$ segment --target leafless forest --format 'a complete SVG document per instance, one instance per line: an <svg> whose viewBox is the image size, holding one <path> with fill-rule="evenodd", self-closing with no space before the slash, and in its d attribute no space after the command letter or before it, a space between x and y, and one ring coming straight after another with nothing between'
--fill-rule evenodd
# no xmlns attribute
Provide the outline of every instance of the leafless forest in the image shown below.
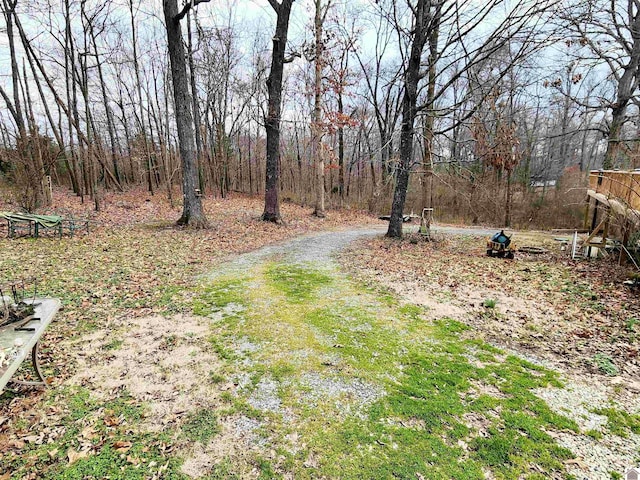
<svg viewBox="0 0 640 480"><path fill-rule="evenodd" d="M632 0L531 1L413 0L206 0L147 2L136 0L1 0L0 51L0 180L16 205L28 210L47 209L51 184L68 187L97 209L106 190L121 190L142 185L151 193L185 205L181 223L206 226L200 196L224 196L233 191L265 196L264 220L280 221L279 202L285 199L301 203L321 217L328 207L351 207L392 215L389 234L398 237L401 214L433 206L438 220L537 227L574 226L581 221L586 171L596 168L634 168L638 166L638 70L640 59L640 1Z"/></svg>

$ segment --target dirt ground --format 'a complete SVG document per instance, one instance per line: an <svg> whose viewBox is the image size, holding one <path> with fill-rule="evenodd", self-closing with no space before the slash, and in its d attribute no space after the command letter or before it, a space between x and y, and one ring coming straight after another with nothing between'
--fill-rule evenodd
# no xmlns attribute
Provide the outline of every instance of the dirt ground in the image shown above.
<svg viewBox="0 0 640 480"><path fill-rule="evenodd" d="M565 387L541 389L534 393L546 401L552 410L577 422L580 429L578 433L565 431L552 433L557 443L575 453L576 457L566 463L567 471L576 478L593 480L615 478L640 461L640 435L633 433L626 435L613 434L612 419L602 414L617 409L636 416L640 413L640 363L638 356L640 345L640 293L624 286L633 268L629 265L619 265L616 257L587 260L570 258L570 247L560 240L562 235L540 232L516 233L513 239L517 244L544 248L545 254L517 253L514 260L486 257L486 232L468 231L444 227L434 237L435 241L427 242L417 235L407 235L401 242L378 237L355 244L341 255L341 262L355 277L372 284L382 284L409 303L423 305L432 318L447 317L461 321L470 326L467 336L484 340L502 349L561 373Z"/></svg>
<svg viewBox="0 0 640 480"><path fill-rule="evenodd" d="M630 270L612 260L570 260L567 249L547 233L515 233L516 244L545 247L543 255L518 253L513 261L485 256L486 229L439 228L432 243L410 234L400 241L383 238L385 225L356 212L335 212L325 221L314 220L305 209L285 204L286 227L260 223L260 200L243 197L205 202L213 229L196 233L170 227L180 210L154 198L147 202L133 195L107 197L104 212L95 215L96 233L76 238L5 241L1 274L10 275L18 264L48 272L48 294L67 295L64 309L46 337L43 360L54 380L49 392L24 391L4 396L0 408L0 452L10 461L15 474L0 471L2 478L55 478L63 472L70 478L85 478L89 469L108 468L114 461L133 478L164 478L170 470L178 479L217 474L217 478L262 478L269 468L291 473L291 465L301 464L311 479L323 453L308 446L318 415L309 414L309 405L347 399L356 419L364 419L358 409L384 398L386 370L367 372L384 347L373 334L370 347L358 343L378 319L373 315L338 341L340 322L312 316L318 323L304 335L289 335L290 346L282 338L301 328L299 314L310 307L307 300L280 301L281 308L273 307L274 288L305 300L304 291L273 279L273 262L317 267L305 281L317 281L319 307L344 304L342 322L355 322L362 310L388 311L383 324L396 322L396 309L373 297L382 285L410 305L422 305L429 320L451 318L472 327L461 334L466 338L483 340L505 351L494 359L505 363L509 352L562 373L564 387L535 391L552 409L578 423L578 431L546 431L577 456L564 464L577 478L608 479L611 471L621 472L638 459L640 438L633 428L626 438L608 431L606 409L610 407L636 416L626 420L631 426L640 411L639 359L640 295L622 285ZM471 382L470 396L507 400L496 386ZM371 359L358 367L348 366L345 345L357 353L372 348ZM482 437L485 419L465 412L467 424ZM76 200L61 195L56 206L69 205L78 213L85 211ZM473 369L486 367L471 349L465 357ZM316 373L316 368L340 372L335 378ZM335 276L331 289L322 285L323 275ZM285 269L283 278L307 277ZM407 417L401 424L411 430L415 418ZM329 427L342 431L341 416ZM372 286L371 291L360 291L363 282ZM315 230L332 230L318 234L300 235ZM397 335L393 328L379 331ZM288 429L298 421L299 431Z"/></svg>
<svg viewBox="0 0 640 480"><path fill-rule="evenodd" d="M541 254L517 253L514 260L486 257L486 236L476 234L473 229L465 236L459 228L452 235L446 227L436 234L435 241L426 242L417 235L408 235L401 241L378 238L356 244L340 257L342 262L355 274L366 280L380 282L410 302L426 306L434 317L448 317L462 321L473 327L473 333L491 342L546 361L564 370L598 376L599 381L618 384L640 394L640 361L638 357L640 345L640 293L624 285L632 270L630 265L618 265L617 258L570 260L570 247L559 241L564 235L540 232L516 233L512 240L519 245L542 247L546 251Z"/></svg>

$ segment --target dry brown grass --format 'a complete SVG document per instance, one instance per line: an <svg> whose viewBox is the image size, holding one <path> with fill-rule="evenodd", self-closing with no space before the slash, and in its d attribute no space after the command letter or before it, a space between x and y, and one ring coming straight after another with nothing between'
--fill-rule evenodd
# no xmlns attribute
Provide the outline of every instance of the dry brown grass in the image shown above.
<svg viewBox="0 0 640 480"><path fill-rule="evenodd" d="M568 368L599 373L594 358L598 354L610 357L621 373L635 379L640 372L638 341L640 334L640 297L621 283L628 277L628 267L619 267L613 259L593 261L571 261L568 252L560 250L560 244L550 236L540 233L529 235L515 234L514 241L520 245L543 245L551 251L544 255L528 255L517 252L515 261L485 257L485 238L469 236L452 236L439 243L412 243L410 239L395 241L384 239L370 240L343 257L354 271L368 278L374 278L406 297L409 301L424 304L436 319L445 316L461 320L474 327L473 334L552 360ZM496 306L490 309L485 306L486 299Z"/></svg>

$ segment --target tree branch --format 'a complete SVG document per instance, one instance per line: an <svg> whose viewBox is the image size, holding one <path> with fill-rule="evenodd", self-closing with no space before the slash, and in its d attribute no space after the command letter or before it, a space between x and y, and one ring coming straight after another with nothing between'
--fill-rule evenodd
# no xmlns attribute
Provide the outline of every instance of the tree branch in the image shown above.
<svg viewBox="0 0 640 480"><path fill-rule="evenodd" d="M269 3L273 9L276 13L279 13L280 5L276 0L268 0Z"/></svg>
<svg viewBox="0 0 640 480"><path fill-rule="evenodd" d="M295 58L300 58L301 56L302 55L298 52L292 52L289 56L284 58L283 61L285 64L293 62Z"/></svg>
<svg viewBox="0 0 640 480"><path fill-rule="evenodd" d="M183 19L191 8L203 3L209 2L211 0L189 0L184 6L181 12L180 12L173 18L174 22L178 22Z"/></svg>
<svg viewBox="0 0 640 480"><path fill-rule="evenodd" d="M3 98L12 116L16 122L17 126L19 124L18 117L18 115L9 97L4 90L0 84L0 94Z"/></svg>

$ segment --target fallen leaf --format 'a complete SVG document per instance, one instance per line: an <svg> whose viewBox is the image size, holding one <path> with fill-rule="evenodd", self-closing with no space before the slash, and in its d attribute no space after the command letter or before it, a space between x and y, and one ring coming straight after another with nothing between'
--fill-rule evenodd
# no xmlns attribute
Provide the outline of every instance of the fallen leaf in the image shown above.
<svg viewBox="0 0 640 480"><path fill-rule="evenodd" d="M79 452L72 449L67 450L67 454L69 465L71 465L81 459L86 458L90 455L89 451L85 450Z"/></svg>
<svg viewBox="0 0 640 480"><path fill-rule="evenodd" d="M104 418L104 422L106 426L113 427L118 426L120 423L120 419L114 416L107 416Z"/></svg>
<svg viewBox="0 0 640 480"><path fill-rule="evenodd" d="M11 447L19 450L24 448L25 444L26 443L20 440L10 440L8 443L9 447Z"/></svg>
<svg viewBox="0 0 640 480"><path fill-rule="evenodd" d="M132 444L131 442L127 441L116 441L113 445L116 451L120 453L125 453L131 448Z"/></svg>
<svg viewBox="0 0 640 480"><path fill-rule="evenodd" d="M81 436L86 439L91 439L95 437L96 436L96 432L93 426L86 426L81 432Z"/></svg>

